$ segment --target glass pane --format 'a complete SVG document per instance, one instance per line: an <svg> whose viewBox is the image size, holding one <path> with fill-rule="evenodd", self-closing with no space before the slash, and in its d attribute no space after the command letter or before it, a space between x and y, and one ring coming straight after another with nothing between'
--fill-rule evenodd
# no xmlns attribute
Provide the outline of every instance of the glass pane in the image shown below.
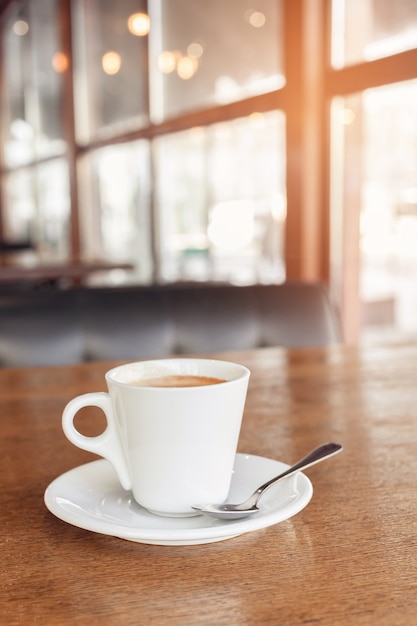
<svg viewBox="0 0 417 626"><path fill-rule="evenodd" d="M136 142L110 146L99 150L84 158L80 169L81 219L81 231L83 247L83 257L91 259L105 259L110 262L127 262L135 265L135 272L126 273L121 270L111 273L110 280L116 282L132 280L136 282L150 282L153 272L152 249L152 227L150 211L150 198L149 143L143 139Z"/></svg>
<svg viewBox="0 0 417 626"><path fill-rule="evenodd" d="M36 204L34 192L36 185L33 170L21 169L5 177L4 182L3 196L5 203L3 219L6 240L29 240L35 244Z"/></svg>
<svg viewBox="0 0 417 626"><path fill-rule="evenodd" d="M76 128L78 140L83 143L99 138L104 138L140 127L148 122L147 54L146 49L149 24L145 9L146 2L138 0L78 0L74 5L74 62L76 71L75 84Z"/></svg>
<svg viewBox="0 0 417 626"><path fill-rule="evenodd" d="M384 57L406 50L417 47L417 0L332 0L332 65L336 68Z"/></svg>
<svg viewBox="0 0 417 626"><path fill-rule="evenodd" d="M62 80L64 72L68 70L68 58L61 52L58 31L59 27L58 0L42 0L35 3L28 2L29 14L29 24L31 35L31 71L32 83L29 87L28 99L29 119L35 126L35 148L37 157L43 157L63 153L66 147L63 137L63 93ZM33 93L29 93L32 87Z"/></svg>
<svg viewBox="0 0 417 626"><path fill-rule="evenodd" d="M4 139L4 162L10 166L26 163L36 158L60 154L65 150L62 123L62 74L67 68L68 62L60 50L58 36L57 0L39 0L36 4L27 2L20 11L12 10L3 26L3 40L2 59L4 75L4 87L2 91L2 131Z"/></svg>
<svg viewBox="0 0 417 626"><path fill-rule="evenodd" d="M1 58L4 87L1 91L1 107L2 115L0 116L3 151L2 159L6 165L11 166L29 161L33 156L34 152L33 139L33 129L26 119L24 91L23 60L25 39L28 35L28 26L27 21L20 19L19 12L12 7L15 10L8 12L8 18L2 26L2 43Z"/></svg>
<svg viewBox="0 0 417 626"><path fill-rule="evenodd" d="M154 0L150 5L152 23L150 68L151 76L151 102L152 120L157 121L188 111L234 101L280 88L284 85L282 51L282 0L259 0L255 3L245 0L210 0L209 4L204 0Z"/></svg>
<svg viewBox="0 0 417 626"><path fill-rule="evenodd" d="M343 199L345 216L355 212L355 203L359 204L358 229L360 236L359 297L362 303L363 338L399 338L407 336L417 336L417 223L417 162L416 157L417 135L417 80L368 90L362 94L346 98L340 111L344 125L343 150L344 186Z"/></svg>
<svg viewBox="0 0 417 626"><path fill-rule="evenodd" d="M5 201L4 220L6 238L13 240L30 239L34 246L37 256L43 259L54 260L66 259L69 255L70 224L69 207L68 174L66 162L60 159L48 162L35 168L19 170L9 175L6 180L4 197Z"/></svg>
<svg viewBox="0 0 417 626"><path fill-rule="evenodd" d="M158 209L158 249L160 253L160 278L170 281L185 279L206 280L223 280L237 282L280 282L285 276L283 253L283 233L286 213L285 204L285 119L281 111L265 114L255 114L249 117L161 137L156 142L157 205Z"/></svg>

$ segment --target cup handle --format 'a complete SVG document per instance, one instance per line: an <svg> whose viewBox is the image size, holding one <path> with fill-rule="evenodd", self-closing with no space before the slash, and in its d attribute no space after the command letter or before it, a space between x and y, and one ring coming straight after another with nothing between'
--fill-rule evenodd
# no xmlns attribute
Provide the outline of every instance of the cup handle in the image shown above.
<svg viewBox="0 0 417 626"><path fill-rule="evenodd" d="M125 458L125 456L118 433L116 418L114 414L109 394L105 392L94 392L81 395L74 398L68 403L64 409L62 419L62 425L64 433L71 443L80 448L99 455L107 459L113 465L123 489L130 490L132 487L132 483ZM82 408L88 406L95 406L99 408L104 412L107 422L106 429L100 435L93 437L85 436L76 429L74 423L74 419L78 411Z"/></svg>

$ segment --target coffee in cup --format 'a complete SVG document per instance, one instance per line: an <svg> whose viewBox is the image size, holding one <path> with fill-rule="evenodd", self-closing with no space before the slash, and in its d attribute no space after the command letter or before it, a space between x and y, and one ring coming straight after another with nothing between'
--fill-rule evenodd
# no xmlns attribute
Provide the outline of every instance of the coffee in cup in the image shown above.
<svg viewBox="0 0 417 626"><path fill-rule="evenodd" d="M160 387L186 387L203 386L225 382L225 380L217 378L205 376L187 375L165 375L149 379L139 379L131 382L130 384L141 386Z"/></svg>

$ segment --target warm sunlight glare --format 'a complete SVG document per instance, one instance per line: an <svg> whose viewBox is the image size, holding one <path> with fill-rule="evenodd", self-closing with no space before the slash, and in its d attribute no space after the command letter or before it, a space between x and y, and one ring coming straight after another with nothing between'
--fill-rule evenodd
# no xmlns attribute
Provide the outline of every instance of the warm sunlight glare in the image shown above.
<svg viewBox="0 0 417 626"><path fill-rule="evenodd" d="M210 215L210 220L208 228L208 236L213 245L220 249L229 251L242 249L251 243L254 235L254 214L253 205L250 201L242 200L230 201L220 203L214 206Z"/></svg>

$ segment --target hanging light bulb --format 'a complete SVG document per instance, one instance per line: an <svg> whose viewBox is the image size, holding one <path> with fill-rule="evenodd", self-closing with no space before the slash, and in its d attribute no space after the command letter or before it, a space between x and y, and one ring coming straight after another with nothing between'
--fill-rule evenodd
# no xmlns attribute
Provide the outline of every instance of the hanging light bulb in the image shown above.
<svg viewBox="0 0 417 626"><path fill-rule="evenodd" d="M177 73L179 77L183 80L187 80L191 78L195 73L198 67L198 63L197 59L194 59L188 56L184 56L177 62Z"/></svg>
<svg viewBox="0 0 417 626"><path fill-rule="evenodd" d="M16 35L21 36L23 36L27 34L29 30L29 26L27 22L24 20L17 20L13 25L13 31Z"/></svg>
<svg viewBox="0 0 417 626"><path fill-rule="evenodd" d="M149 33L150 29L150 20L149 16L145 13L135 13L130 15L127 22L129 31L136 36L145 36Z"/></svg>
<svg viewBox="0 0 417 626"><path fill-rule="evenodd" d="M68 69L69 61L68 63L68 58L65 53L61 52L56 52L53 56L51 61L53 69L58 73L62 73L66 71Z"/></svg>
<svg viewBox="0 0 417 626"><path fill-rule="evenodd" d="M120 69L121 65L121 58L118 53L113 51L109 51L103 55L102 60L102 68L106 74L111 75L117 74Z"/></svg>

